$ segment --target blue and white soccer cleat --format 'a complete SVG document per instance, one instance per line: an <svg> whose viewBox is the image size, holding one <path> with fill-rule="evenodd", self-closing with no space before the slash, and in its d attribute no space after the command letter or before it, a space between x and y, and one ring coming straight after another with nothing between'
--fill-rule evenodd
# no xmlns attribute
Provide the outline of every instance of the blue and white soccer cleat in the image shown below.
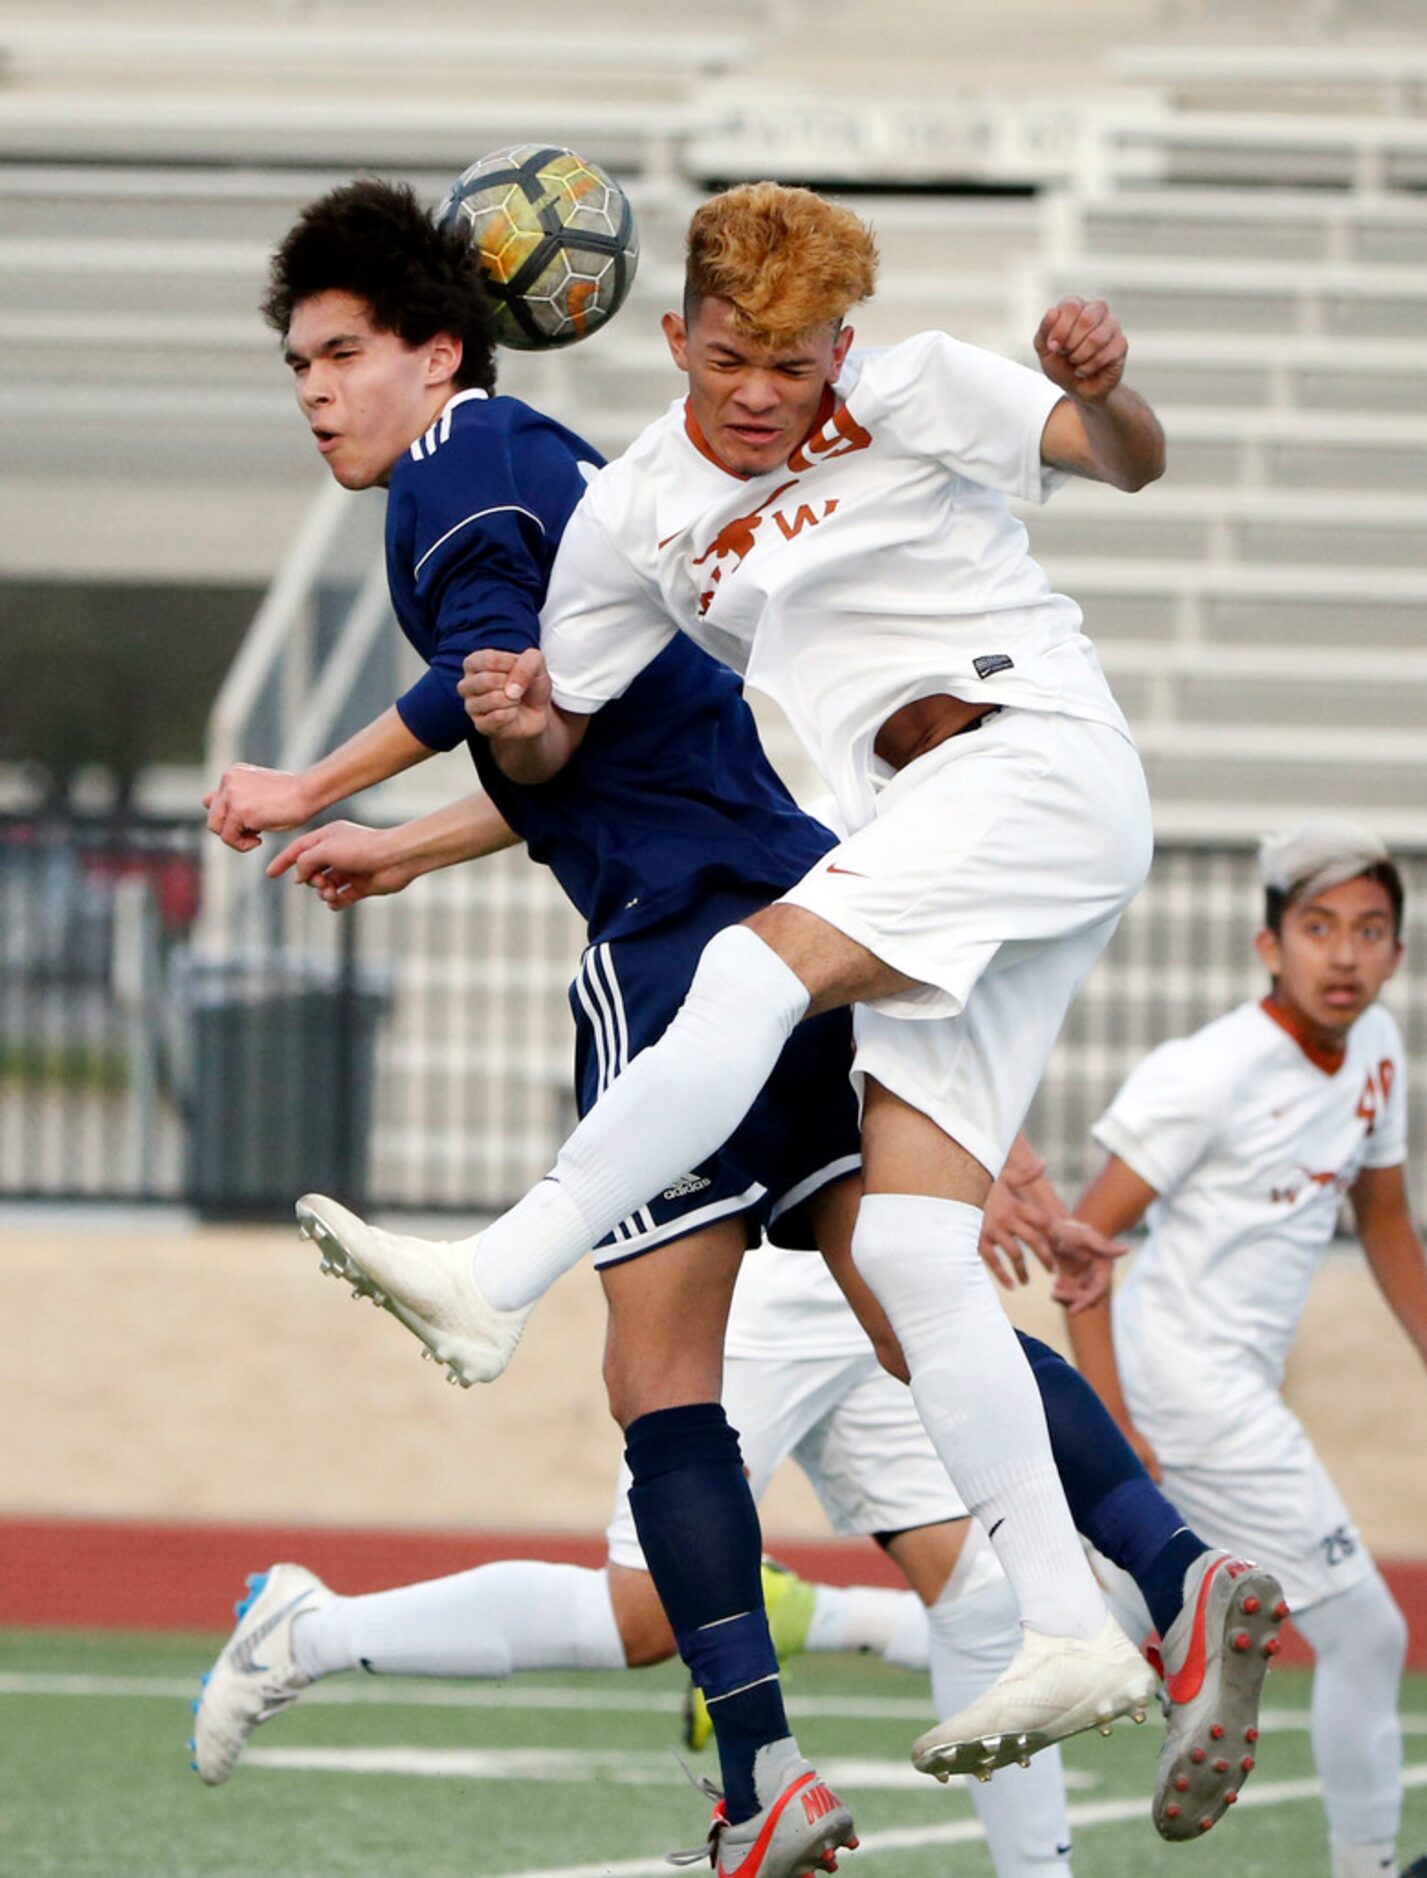
<svg viewBox="0 0 1427 1878"><path fill-rule="evenodd" d="M329 1603L334 1595L315 1575L300 1565L282 1562L247 1578L248 1594L236 1607L237 1627L209 1673L203 1677L200 1697L195 1702L194 1766L208 1786L222 1784L231 1773L252 1730L295 1701L311 1680L297 1668L292 1651L293 1619Z"/></svg>
<svg viewBox="0 0 1427 1878"><path fill-rule="evenodd" d="M944 1781L955 1773L988 1779L995 1770L1014 1762L1025 1764L1031 1755L1074 1734L1094 1728L1108 1735L1115 1720L1128 1716L1142 1723L1158 1686L1153 1671L1111 1616L1095 1639L1084 1641L1025 1630L1020 1650L1002 1675L964 1710L920 1737L911 1750L915 1767Z"/></svg>
<svg viewBox="0 0 1427 1878"><path fill-rule="evenodd" d="M1210 1829L1237 1800L1240 1788L1255 1767L1260 1694L1270 1661L1280 1648L1278 1632L1289 1611L1279 1581L1268 1571L1223 1551L1210 1551L1194 1562L1186 1575L1184 1606L1159 1647L1165 1674L1166 1737L1161 1753L1151 1813L1160 1836L1175 1842L1198 1837Z"/></svg>
<svg viewBox="0 0 1427 1878"><path fill-rule="evenodd" d="M814 1878L837 1871L837 1852L858 1847L850 1810L789 1742L784 1753L768 1748L760 1750L754 1774L755 1793L765 1804L749 1819L730 1826L721 1794L708 1780L695 1783L716 1801L706 1846L667 1855L671 1866L709 1865L715 1878Z"/></svg>
<svg viewBox="0 0 1427 1878"><path fill-rule="evenodd" d="M448 1371L447 1380L465 1387L497 1379L514 1354L531 1309L504 1312L490 1305L474 1282L469 1246L390 1233L371 1226L337 1202L320 1194L307 1194L298 1201L296 1211L301 1235L318 1245L323 1271L348 1280L356 1297L369 1297L398 1319Z"/></svg>

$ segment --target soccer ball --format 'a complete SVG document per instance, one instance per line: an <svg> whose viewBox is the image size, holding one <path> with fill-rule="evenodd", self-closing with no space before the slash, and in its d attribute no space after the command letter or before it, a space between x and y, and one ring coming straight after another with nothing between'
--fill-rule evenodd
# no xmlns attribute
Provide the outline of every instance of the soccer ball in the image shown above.
<svg viewBox="0 0 1427 1878"><path fill-rule="evenodd" d="M521 350L553 349L574 343L603 327L623 303L636 272L639 249L637 229L627 196L605 171L565 148L525 143L491 153L467 168L451 187L438 212L440 225L465 231L479 251L495 313L496 337L502 345Z"/></svg>

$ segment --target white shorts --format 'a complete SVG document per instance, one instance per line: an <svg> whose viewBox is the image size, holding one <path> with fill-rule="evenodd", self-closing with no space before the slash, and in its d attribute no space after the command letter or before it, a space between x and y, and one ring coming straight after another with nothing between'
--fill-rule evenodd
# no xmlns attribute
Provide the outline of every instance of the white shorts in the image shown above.
<svg viewBox="0 0 1427 1878"><path fill-rule="evenodd" d="M876 819L840 845L784 897L814 913L919 985L857 1008L855 1080L871 1076L929 1117L996 1175L1023 1120L1071 1001L1147 874L1153 844L1148 796L1137 752L1118 730L1062 715L1007 709L931 751L893 778L878 796Z"/></svg>
<svg viewBox="0 0 1427 1878"><path fill-rule="evenodd" d="M726 1361L723 1402L730 1422L737 1429L755 1500L761 1498L775 1470L792 1457L808 1477L836 1534L861 1536L906 1531L967 1516L920 1421L909 1390L885 1372L869 1350L859 1354L782 1360L730 1356ZM610 1564L646 1570L628 1503L629 1473L622 1468L615 1509L607 1532Z"/></svg>
<svg viewBox="0 0 1427 1878"><path fill-rule="evenodd" d="M1204 1539L1264 1565L1279 1577L1291 1610L1303 1612L1353 1587L1373 1570L1373 1561L1341 1496L1298 1419L1277 1395L1265 1391L1250 1420L1254 1438L1251 1450L1230 1461L1164 1464L1163 1489L1184 1518ZM1139 1423L1150 1442L1154 1439L1152 1417Z"/></svg>

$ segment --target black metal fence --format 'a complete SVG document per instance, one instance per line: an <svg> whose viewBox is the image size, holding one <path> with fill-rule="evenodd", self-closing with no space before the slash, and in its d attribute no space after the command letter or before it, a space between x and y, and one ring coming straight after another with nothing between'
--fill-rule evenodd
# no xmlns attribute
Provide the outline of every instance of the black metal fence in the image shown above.
<svg viewBox="0 0 1427 1878"><path fill-rule="evenodd" d="M580 953L580 927L547 875L516 853L420 881L401 895L334 916L309 892L265 880L258 855L242 861L241 917L217 934L202 919L202 829L197 823L135 816L107 819L0 816L0 1199L184 1201L212 1214L286 1215L296 1193L318 1186L374 1208L479 1213L499 1208L540 1176L571 1120L571 1031L564 992ZM1032 1114L1032 1132L1062 1186L1074 1190L1098 1158L1088 1130L1125 1075L1152 1044L1196 1026L1263 988L1251 941L1260 919L1252 854L1244 847L1163 846L1152 879L1074 1009ZM1402 1024L1413 1069L1413 1185L1419 1215L1427 1206L1420 1166L1427 1128L1427 853L1404 856L1409 909L1406 962L1387 999Z"/></svg>

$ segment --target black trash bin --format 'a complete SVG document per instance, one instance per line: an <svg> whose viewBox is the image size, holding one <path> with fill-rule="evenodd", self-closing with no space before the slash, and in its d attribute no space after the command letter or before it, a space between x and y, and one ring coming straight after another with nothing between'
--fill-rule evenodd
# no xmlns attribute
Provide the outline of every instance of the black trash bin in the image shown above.
<svg viewBox="0 0 1427 1878"><path fill-rule="evenodd" d="M287 1216L300 1193L320 1189L360 1206L365 1194L378 1021L389 998L385 986L369 971L342 960L273 953L235 960L190 958L185 976L191 1051L186 1183L188 1201L207 1217Z"/></svg>

